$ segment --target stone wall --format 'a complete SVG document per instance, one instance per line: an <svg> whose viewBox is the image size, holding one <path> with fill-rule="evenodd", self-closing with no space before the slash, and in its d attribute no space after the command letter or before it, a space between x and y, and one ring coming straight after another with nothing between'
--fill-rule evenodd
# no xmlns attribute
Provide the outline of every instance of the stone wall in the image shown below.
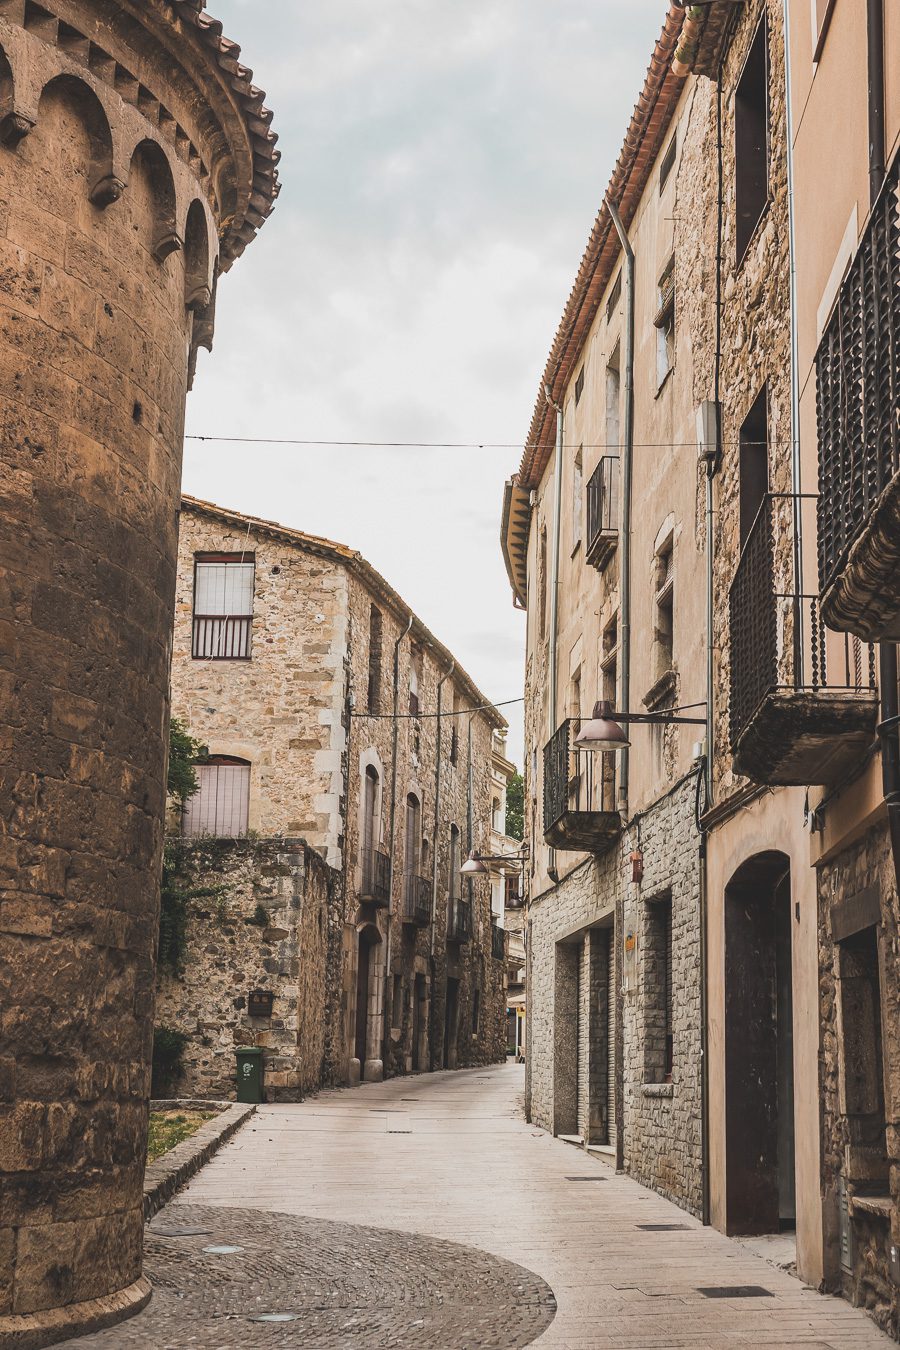
<svg viewBox="0 0 900 1350"><path fill-rule="evenodd" d="M830 1263L827 1273L830 1285L870 1311L879 1325L896 1336L900 1322L900 1301L896 1277L891 1268L890 1247L898 1242L897 1216L900 1199L900 1134L893 1104L900 1100L900 1020L895 992L899 982L900 912L888 827L883 822L870 829L862 838L818 869L821 1048L820 1069L822 1103L822 1189ZM870 938L872 963L877 963L877 979L866 978L862 954L854 950L861 936ZM892 1203L880 1213L857 1207L856 1200L876 1193ZM842 1188L849 1221L849 1244L841 1233ZM880 1018L881 1056L875 1030L875 1018Z"/></svg>
<svg viewBox="0 0 900 1350"><path fill-rule="evenodd" d="M0 1102L0 1341L6 1315L28 1315L33 1345L44 1336L42 1313L69 1304L63 1331L86 1325L105 1296L115 1292L121 1315L147 1296L141 1281L142 1202L153 1007L153 970L163 821L168 672L185 395L197 346L211 343L215 276L254 234L247 212L252 190L255 222L269 207L276 187L258 164L247 112L269 117L242 74L226 76L197 19L179 21L172 6L66 0L62 26L52 1L38 8L13 0L0 15L0 390L2 441L0 712L4 750L0 778L0 979L4 1006Z"/></svg>
<svg viewBox="0 0 900 1350"><path fill-rule="evenodd" d="M578 1132L582 1134L589 1112L595 1122L603 1108L606 1067L606 1036L602 937L618 910L624 923L617 937L622 975L619 1005L622 1020L623 1164L631 1175L698 1215L702 1207L701 1102L700 904L699 838L694 821L695 775L691 776L640 818L640 850L643 856L644 880L632 883L631 853L638 847L637 821L605 855L589 860L531 904L529 958L530 1112L534 1123L565 1134L558 1092L571 1093L570 1079L577 1081ZM651 1020L652 981L647 978L646 910L662 893L671 894L674 1009L672 1082L647 1081L644 1074L645 1039ZM579 966L590 975L592 998L578 982ZM557 1003L562 998L578 1019L570 1026ZM593 1062L593 1080L585 1084L583 1076Z"/></svg>
<svg viewBox="0 0 900 1350"><path fill-rule="evenodd" d="M187 1034L182 1073L172 1089L176 1095L222 1100L235 1098L235 1046L264 1046L265 1098L269 1101L295 1101L324 1084L336 1082L332 1029L337 1013L338 989L329 980L329 951L340 944L341 876L301 839L201 839L169 842L169 850L178 854L178 878L183 889L214 892L188 901L188 921L180 974L160 970L156 1024ZM270 1017L250 1016L248 994L257 989L272 991L274 1000Z"/></svg>

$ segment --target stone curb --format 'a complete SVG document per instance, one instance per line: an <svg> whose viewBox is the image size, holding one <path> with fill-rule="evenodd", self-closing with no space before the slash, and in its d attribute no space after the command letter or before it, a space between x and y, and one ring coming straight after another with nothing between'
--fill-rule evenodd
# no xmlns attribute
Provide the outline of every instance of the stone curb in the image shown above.
<svg viewBox="0 0 900 1350"><path fill-rule="evenodd" d="M220 1107L220 1113L213 1119L204 1123L197 1132L148 1166L144 1178L144 1220L148 1223L162 1207L218 1150L256 1111L256 1104L231 1103L185 1100L153 1101L153 1109L182 1109Z"/></svg>

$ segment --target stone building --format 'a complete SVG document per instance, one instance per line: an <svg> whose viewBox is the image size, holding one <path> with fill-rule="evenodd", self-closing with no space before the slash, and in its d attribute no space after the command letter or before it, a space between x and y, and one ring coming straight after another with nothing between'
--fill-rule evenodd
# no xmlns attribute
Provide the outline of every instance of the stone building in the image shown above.
<svg viewBox="0 0 900 1350"><path fill-rule="evenodd" d="M892 7L870 0L864 19L852 7L765 0L718 3L670 11L607 196L620 209L635 256L634 449L626 466L627 414L616 411L622 360L612 360L622 258L606 206L600 213L552 352L525 456L504 500L502 545L515 594L528 608L528 771L534 862L530 917L530 1111L542 1125L581 1136L596 1104L615 1011L621 1016L615 1060L620 1161L730 1234L795 1233L798 1272L810 1283L844 1291L897 1335L899 1266L895 1120L897 878L890 825L900 791L897 739L896 427L898 411L900 24ZM661 952L633 900L669 886L685 926L672 928L673 1100L680 1098L678 1064L696 1086L682 1122L655 1115L656 1148L643 1143L634 1100L647 1089L647 1021L641 1044L639 1006L658 985ZM591 693L616 702L633 744L615 782L571 744L540 746L565 711L584 719L580 672L599 627L586 616L580 646L566 638L567 616L581 607L609 626L610 680L591 675ZM661 643L678 677L668 704L705 704L704 771L689 805L685 729L628 722L658 696L637 673ZM673 546L657 576L672 579L674 599L664 612L641 570L660 548L652 533L661 500L674 506ZM615 455L622 487L618 513L601 514L611 494L590 464L594 441ZM604 918L612 926L617 997L603 1015L611 970L581 934ZM588 546L606 583L577 570L577 538L586 511ZM698 1183L678 1191L664 1177L674 1157ZM650 735L661 760L657 787L643 757ZM671 250L672 308L668 304L659 241ZM652 328L666 381L652 389ZM660 280L656 315L646 293L655 266ZM570 870L572 844L590 845L589 857ZM639 881L622 885L631 855Z"/></svg>
<svg viewBox="0 0 900 1350"><path fill-rule="evenodd" d="M507 1052L524 1057L525 998L524 893L523 883L524 863L522 856L523 841L507 834L507 788L516 770L506 753L506 735L504 731L495 733L492 749L492 820L489 869L492 912L497 929L495 937L504 947L506 966L506 1009L507 1025L506 1042Z"/></svg>
<svg viewBox="0 0 900 1350"><path fill-rule="evenodd" d="M485 847L492 827L492 740L506 725L449 653L360 554L339 544L185 497L182 501L172 679L173 709L210 755L199 767L200 787L180 823L188 853L218 845L218 862L208 875L225 888L231 935L210 932L219 920L203 903L191 923L183 979L162 978L160 1008L167 1024L188 1034L184 1087L208 1090L233 1074L233 1045L254 1040L266 1048L266 1077L274 1095L289 1099L324 1082L346 1083L390 1074L495 1062L504 1053L504 964L486 879L459 876L468 851ZM256 987L275 996L271 1016L255 1017L243 997ZM304 905L290 856L295 849L314 888Z"/></svg>
<svg viewBox="0 0 900 1350"><path fill-rule="evenodd" d="M5 0L0 7L0 408L3 422L2 613L3 760L0 774L0 991L4 1008L0 1061L0 1339L32 1344L135 1311L149 1296L141 1261L159 865L162 846L169 663L184 406L198 347L211 345L217 277L239 256L270 210L277 190L275 141L261 92L199 0Z"/></svg>

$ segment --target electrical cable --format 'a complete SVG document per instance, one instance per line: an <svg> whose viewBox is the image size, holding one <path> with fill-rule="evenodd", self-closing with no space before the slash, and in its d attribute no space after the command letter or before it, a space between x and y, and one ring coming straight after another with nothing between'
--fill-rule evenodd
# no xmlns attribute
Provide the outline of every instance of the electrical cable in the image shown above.
<svg viewBox="0 0 900 1350"><path fill-rule="evenodd" d="M430 442L358 440L337 440L247 436L225 436L191 433L183 437L187 441L245 444L288 445L312 448L429 449L468 449L477 450L492 449L521 451L524 447L518 442ZM635 442L635 448L664 449L696 448L696 440L681 442ZM619 443L580 443L563 444L563 450L591 449L595 450L620 451ZM767 442L770 448L788 448L790 443ZM540 449L541 445L525 445L525 450ZM733 441L721 443L736 446L748 443Z"/></svg>
<svg viewBox="0 0 900 1350"><path fill-rule="evenodd" d="M356 719L379 720L417 720L460 717L479 711L494 709L525 702L524 696L495 703L487 703L473 707L438 713L419 712L415 713L381 714L351 710L350 716Z"/></svg>

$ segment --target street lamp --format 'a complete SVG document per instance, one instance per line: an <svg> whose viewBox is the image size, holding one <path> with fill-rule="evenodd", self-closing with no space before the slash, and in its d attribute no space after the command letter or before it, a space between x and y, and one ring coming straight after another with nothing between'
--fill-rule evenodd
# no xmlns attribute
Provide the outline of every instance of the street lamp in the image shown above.
<svg viewBox="0 0 900 1350"><path fill-rule="evenodd" d="M490 869L487 864L497 864L514 863L523 867L528 857L528 850L526 845L518 854L504 855L497 855L483 854L476 850L472 850L460 869L460 874L469 876L489 874Z"/></svg>
<svg viewBox="0 0 900 1350"><path fill-rule="evenodd" d="M574 748L594 752L618 751L629 747L631 743L621 723L644 723L652 725L670 725L675 724L706 725L706 718L676 716L680 709L643 713L632 713L614 712L609 701L601 700L595 704L592 718L583 722L574 740ZM699 708L704 704L690 705Z"/></svg>

